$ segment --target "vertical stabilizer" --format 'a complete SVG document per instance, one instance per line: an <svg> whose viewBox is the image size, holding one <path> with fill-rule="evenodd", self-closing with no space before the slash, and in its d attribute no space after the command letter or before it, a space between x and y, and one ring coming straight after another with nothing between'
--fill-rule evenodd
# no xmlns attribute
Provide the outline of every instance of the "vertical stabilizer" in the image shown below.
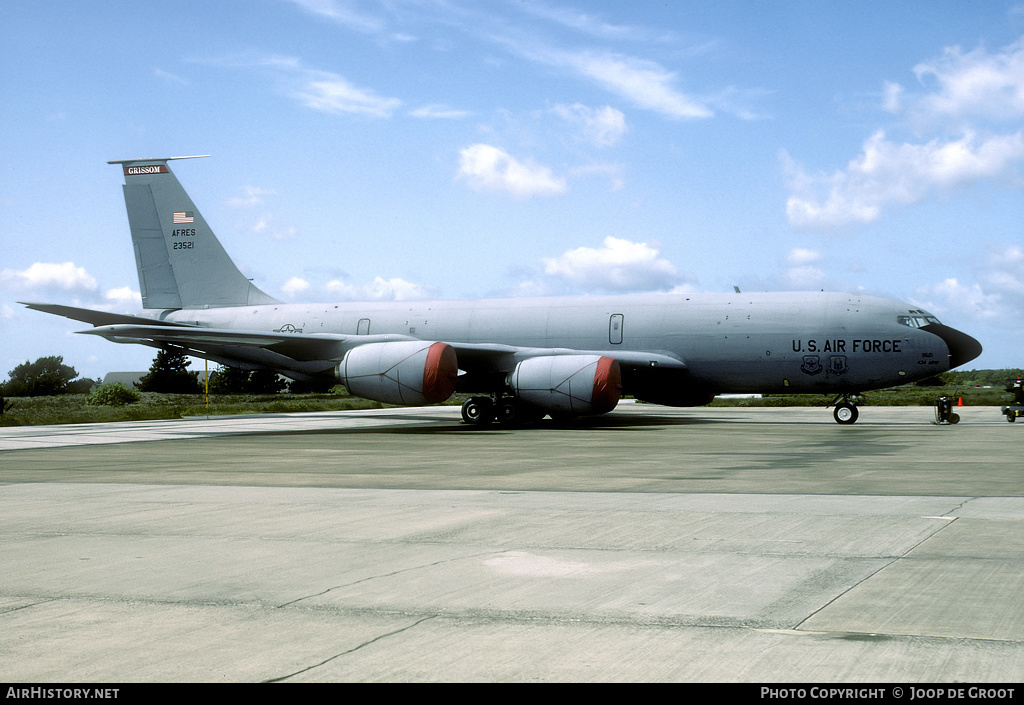
<svg viewBox="0 0 1024 705"><path fill-rule="evenodd" d="M166 158L121 160L107 162L122 165L125 181L123 189L138 271L144 309L201 308L279 303L251 283L237 268L168 166L167 161L191 157Z"/></svg>

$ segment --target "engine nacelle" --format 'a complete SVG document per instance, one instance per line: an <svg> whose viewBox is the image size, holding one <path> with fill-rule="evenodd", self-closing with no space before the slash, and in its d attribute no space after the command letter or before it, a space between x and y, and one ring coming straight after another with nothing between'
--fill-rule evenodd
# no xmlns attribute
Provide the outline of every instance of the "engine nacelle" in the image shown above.
<svg viewBox="0 0 1024 705"><path fill-rule="evenodd" d="M458 368L456 353L452 347L444 343L424 341L397 341L361 345L347 352L336 368L336 376L353 395L381 402L403 405L437 404L447 399L454 393Z"/></svg>
<svg viewBox="0 0 1024 705"><path fill-rule="evenodd" d="M569 355L565 356L547 356L531 358L519 363L509 377L509 383L518 398L525 403L556 413L576 415L589 415L605 413L614 409L621 395L621 374L618 362L611 357L594 355Z"/></svg>

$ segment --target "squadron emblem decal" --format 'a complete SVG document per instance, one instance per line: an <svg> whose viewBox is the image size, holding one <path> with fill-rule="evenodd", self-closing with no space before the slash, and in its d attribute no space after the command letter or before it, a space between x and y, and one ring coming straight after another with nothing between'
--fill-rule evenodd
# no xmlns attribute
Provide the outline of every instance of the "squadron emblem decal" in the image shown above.
<svg viewBox="0 0 1024 705"><path fill-rule="evenodd" d="M818 355L807 355L802 357L803 363L801 367L801 371L806 374L811 376L819 374L823 369Z"/></svg>
<svg viewBox="0 0 1024 705"><path fill-rule="evenodd" d="M832 374L840 375L845 373L848 369L846 356L837 355L829 357L829 372Z"/></svg>

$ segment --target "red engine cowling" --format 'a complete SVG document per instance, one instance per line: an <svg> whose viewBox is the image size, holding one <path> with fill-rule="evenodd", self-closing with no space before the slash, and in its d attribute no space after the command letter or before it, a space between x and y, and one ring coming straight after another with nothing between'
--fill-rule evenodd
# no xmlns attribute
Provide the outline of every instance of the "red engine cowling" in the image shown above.
<svg viewBox="0 0 1024 705"><path fill-rule="evenodd" d="M456 353L452 347L444 343L423 341L397 341L361 345L349 351L336 368L336 376L353 395L381 402L404 405L434 404L446 400L454 393L458 368Z"/></svg>
<svg viewBox="0 0 1024 705"><path fill-rule="evenodd" d="M557 414L586 415L602 414L614 409L621 395L621 374L618 362L611 357L594 355L569 355L530 358L518 364L510 376L509 383L521 401Z"/></svg>

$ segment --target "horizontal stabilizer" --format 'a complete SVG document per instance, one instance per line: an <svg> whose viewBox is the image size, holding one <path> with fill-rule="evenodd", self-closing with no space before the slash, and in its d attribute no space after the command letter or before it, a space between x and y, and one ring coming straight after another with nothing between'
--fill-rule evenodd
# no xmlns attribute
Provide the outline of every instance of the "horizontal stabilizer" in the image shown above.
<svg viewBox="0 0 1024 705"><path fill-rule="evenodd" d="M45 312L98 326L105 326L119 324L137 324L168 327L192 327L177 323L162 321L147 317L113 313L61 305L29 302L18 302L30 309Z"/></svg>
<svg viewBox="0 0 1024 705"><path fill-rule="evenodd" d="M212 155L193 155L189 156L166 157L154 158L142 158L115 160L111 160L106 163L110 164L120 164L125 165L143 163L157 163L175 160L189 159L210 157Z"/></svg>

